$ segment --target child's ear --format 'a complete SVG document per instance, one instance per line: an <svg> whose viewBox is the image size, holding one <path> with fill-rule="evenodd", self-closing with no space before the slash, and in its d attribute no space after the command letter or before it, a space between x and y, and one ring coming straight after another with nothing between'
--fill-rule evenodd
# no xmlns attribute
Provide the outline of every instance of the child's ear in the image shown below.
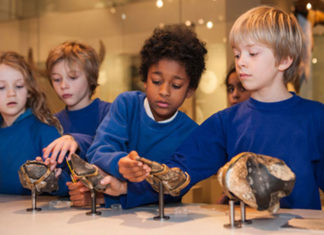
<svg viewBox="0 0 324 235"><path fill-rule="evenodd" d="M285 58L280 61L278 68L280 71L284 71L288 69L292 63L293 61L293 59L289 56Z"/></svg>
<svg viewBox="0 0 324 235"><path fill-rule="evenodd" d="M195 90L196 89L190 88L189 88L186 95L186 98L189 98L194 94Z"/></svg>
<svg viewBox="0 0 324 235"><path fill-rule="evenodd" d="M144 82L144 88L146 91L147 86L147 82Z"/></svg>

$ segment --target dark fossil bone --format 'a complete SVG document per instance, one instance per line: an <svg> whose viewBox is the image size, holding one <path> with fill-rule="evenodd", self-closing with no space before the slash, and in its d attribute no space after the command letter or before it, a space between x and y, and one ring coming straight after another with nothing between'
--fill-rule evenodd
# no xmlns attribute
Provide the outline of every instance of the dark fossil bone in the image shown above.
<svg viewBox="0 0 324 235"><path fill-rule="evenodd" d="M55 176L55 173L52 171L50 171L49 167L42 162L34 160L28 160L21 166L18 172L20 181L23 187L32 190L34 187L38 193L48 192L49 193L53 192L58 190L58 180Z"/></svg>
<svg viewBox="0 0 324 235"><path fill-rule="evenodd" d="M155 191L159 192L159 184L161 181L164 187L164 192L165 194L169 194L173 196L179 196L181 190L186 187L189 183L190 181L190 176L186 173L188 172L184 172L178 168L170 168L164 164L161 164L157 162L146 159L147 158L138 157L137 160L146 164L151 168L151 170L150 174L146 179L152 186Z"/></svg>
<svg viewBox="0 0 324 235"><path fill-rule="evenodd" d="M293 189L295 182L295 175L283 160L268 156L249 152L244 152L235 156L218 171L218 180L223 188L226 195L231 199L237 200L238 199L250 206L259 210L267 210L271 212L274 212L278 210L280 206L279 201L282 197L289 195Z"/></svg>
<svg viewBox="0 0 324 235"><path fill-rule="evenodd" d="M72 154L70 160L66 160L71 170L73 175L77 176L85 185L87 187L90 189L93 189L100 192L104 192L106 188L109 185L104 185L100 184L100 182L104 177L104 175L99 171L98 167L93 164L91 164L82 159L76 154Z"/></svg>

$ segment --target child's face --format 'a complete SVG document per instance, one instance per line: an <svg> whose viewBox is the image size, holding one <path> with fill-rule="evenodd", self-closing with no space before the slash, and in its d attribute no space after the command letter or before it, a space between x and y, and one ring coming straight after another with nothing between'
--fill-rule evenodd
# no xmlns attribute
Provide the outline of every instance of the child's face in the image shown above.
<svg viewBox="0 0 324 235"><path fill-rule="evenodd" d="M5 122L7 126L10 126L18 117L21 114L25 111L26 103L27 103L28 93L23 75L21 72L5 64L1 64L0 67L0 111L1 115Z"/></svg>
<svg viewBox="0 0 324 235"><path fill-rule="evenodd" d="M228 105L231 106L244 101L248 99L250 96L250 91L248 91L243 87L241 82L240 81L237 73L236 72L232 72L228 78L227 85L227 91Z"/></svg>
<svg viewBox="0 0 324 235"><path fill-rule="evenodd" d="M91 100L89 96L90 92L88 83L85 72L82 70L78 64L74 64L71 68L68 63L63 60L54 65L51 74L51 78L52 84L57 94L67 106L68 110L78 110L83 108L90 104Z"/></svg>
<svg viewBox="0 0 324 235"><path fill-rule="evenodd" d="M189 97L193 94L194 90L189 87L190 80L185 70L185 67L178 62L173 60L162 59L157 63L151 66L148 71L147 80L144 85L146 92L147 98L154 117L156 121L160 121L165 120L173 116L176 111L182 104L185 98Z"/></svg>
<svg viewBox="0 0 324 235"><path fill-rule="evenodd" d="M247 90L251 91L252 97L256 98L255 96L259 94L268 95L276 95L276 92L281 92L283 87L285 86L283 80L283 74L284 70L281 69L281 65L277 63L274 55L272 49L262 44L257 43L253 42L243 42L235 46L233 50L235 58L236 70L239 75L240 80L242 84Z"/></svg>

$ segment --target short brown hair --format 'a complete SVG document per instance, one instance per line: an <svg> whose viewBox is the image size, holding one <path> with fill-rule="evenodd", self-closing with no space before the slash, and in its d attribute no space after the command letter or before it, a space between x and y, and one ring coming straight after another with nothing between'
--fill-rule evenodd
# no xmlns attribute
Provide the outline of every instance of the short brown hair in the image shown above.
<svg viewBox="0 0 324 235"><path fill-rule="evenodd" d="M284 83L293 82L298 78L298 70L301 60L303 44L303 33L295 17L279 9L268 6L259 6L248 11L241 15L235 22L231 30L229 38L232 47L243 41L250 41L248 40L259 42L268 46L272 49L277 63L290 56L293 61L291 65L284 73Z"/></svg>
<svg viewBox="0 0 324 235"><path fill-rule="evenodd" d="M98 81L99 71L100 64L98 55L94 49L90 46L85 44L74 41L68 41L59 45L51 50L48 56L46 63L46 71L48 79L50 80L52 70L55 65L56 64L61 61L66 60L69 65L76 63L84 70L89 86L90 93L90 97L93 95L95 90L98 85Z"/></svg>

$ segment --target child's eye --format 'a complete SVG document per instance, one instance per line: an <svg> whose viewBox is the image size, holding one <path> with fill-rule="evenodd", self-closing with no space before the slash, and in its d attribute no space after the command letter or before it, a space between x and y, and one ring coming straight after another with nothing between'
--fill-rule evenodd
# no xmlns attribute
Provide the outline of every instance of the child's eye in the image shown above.
<svg viewBox="0 0 324 235"><path fill-rule="evenodd" d="M77 76L70 76L69 78L72 80L74 80L78 78Z"/></svg>
<svg viewBox="0 0 324 235"><path fill-rule="evenodd" d="M238 86L240 91L243 92L247 91L246 90L242 85L243 84L239 84L239 86Z"/></svg>
<svg viewBox="0 0 324 235"><path fill-rule="evenodd" d="M24 88L24 85L16 85L16 88L20 89Z"/></svg>
<svg viewBox="0 0 324 235"><path fill-rule="evenodd" d="M59 82L60 82L60 78L51 78L52 82L56 82L54 83Z"/></svg>
<svg viewBox="0 0 324 235"><path fill-rule="evenodd" d="M239 54L235 54L234 57L236 59L237 59L241 56Z"/></svg>
<svg viewBox="0 0 324 235"><path fill-rule="evenodd" d="M6 88L4 86L0 86L0 90L4 90Z"/></svg>
<svg viewBox="0 0 324 235"><path fill-rule="evenodd" d="M156 85L157 85L161 84L161 81L157 80L152 80L152 83Z"/></svg>
<svg viewBox="0 0 324 235"><path fill-rule="evenodd" d="M234 87L232 86L228 86L227 89L228 94L229 93L233 93L234 89Z"/></svg>
<svg viewBox="0 0 324 235"><path fill-rule="evenodd" d="M181 87L181 85L173 84L172 87L176 89L180 89Z"/></svg>
<svg viewBox="0 0 324 235"><path fill-rule="evenodd" d="M251 52L250 51L249 55L252 56L252 57L257 55L259 53Z"/></svg>

